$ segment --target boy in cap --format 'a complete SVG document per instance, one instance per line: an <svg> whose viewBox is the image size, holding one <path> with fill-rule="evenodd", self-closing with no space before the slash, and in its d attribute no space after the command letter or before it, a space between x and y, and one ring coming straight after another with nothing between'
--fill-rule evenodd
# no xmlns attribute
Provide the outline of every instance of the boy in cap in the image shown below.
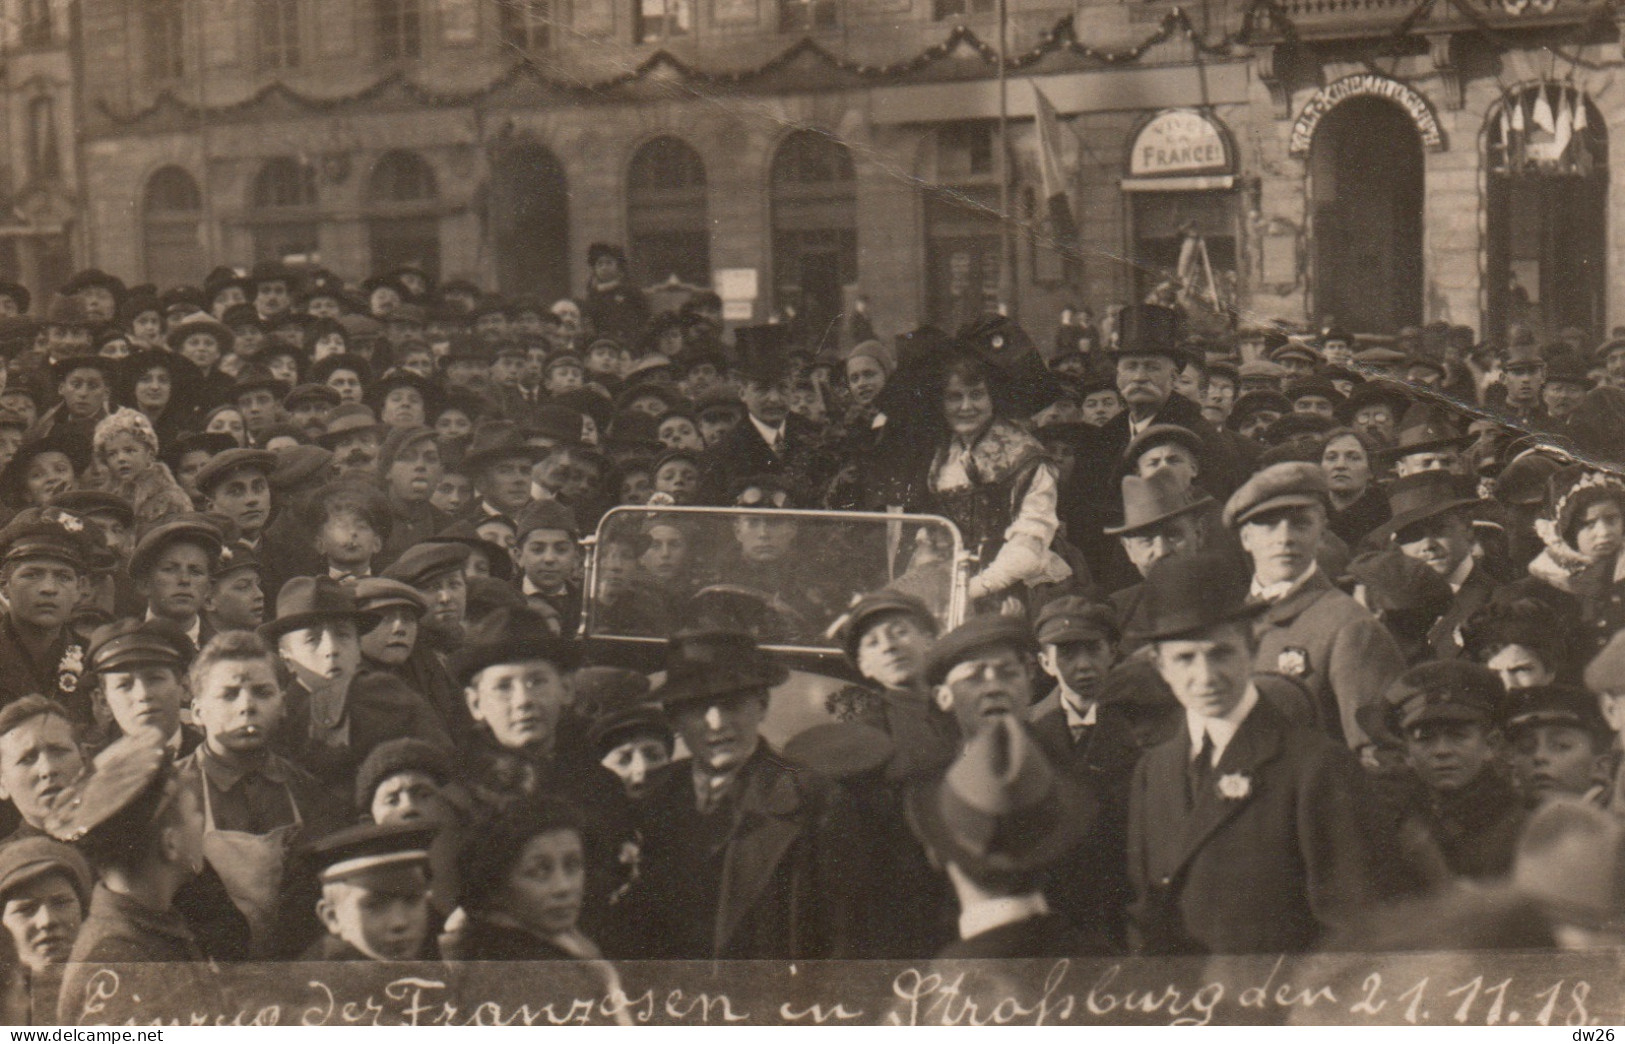
<svg viewBox="0 0 1625 1044"><path fill-rule="evenodd" d="M10 842L0 847L0 920L9 934L19 959L22 987L27 993L29 1024L55 1024L63 971L83 922L92 887L91 872L83 857L73 848L43 835Z"/></svg>
<svg viewBox="0 0 1625 1044"><path fill-rule="evenodd" d="M312 858L317 866L322 895L315 908L326 932L303 956L303 960L326 961L364 960L399 961L433 959L428 865L434 828L418 823L399 823L390 825L362 824L335 833L312 846Z"/></svg>
<svg viewBox="0 0 1625 1044"><path fill-rule="evenodd" d="M197 649L183 631L168 621L122 619L96 629L89 638L89 668L96 681L92 698L99 720L110 719L116 730L112 738L152 729L164 738L164 745L176 759L190 754L202 740L201 730L181 720L181 707L189 701L184 679Z"/></svg>
<svg viewBox="0 0 1625 1044"><path fill-rule="evenodd" d="M1526 804L1533 808L1555 797L1566 795L1602 805L1610 789L1613 732L1600 711L1596 698L1578 686L1551 684L1510 691L1502 708L1502 727L1510 747L1509 759L1515 782Z"/></svg>
<svg viewBox="0 0 1625 1044"><path fill-rule="evenodd" d="M9 605L0 620L0 662L8 668L0 672L0 708L28 694L40 694L62 703L74 719L89 724L88 698L80 689L80 676L84 669L84 649L68 626L87 574L88 530L76 517L25 511L0 531L0 590Z"/></svg>
<svg viewBox="0 0 1625 1044"><path fill-rule="evenodd" d="M328 576L342 583L350 583L371 576L374 558L380 554L390 534L393 517L387 498L373 486L351 480L340 480L320 490L311 500L307 510L313 545Z"/></svg>
<svg viewBox="0 0 1625 1044"><path fill-rule="evenodd" d="M204 628L212 635L229 630L252 630L262 624L266 600L259 557L245 544L239 542L223 547L215 563L210 590L203 607Z"/></svg>
<svg viewBox="0 0 1625 1044"><path fill-rule="evenodd" d="M261 550L261 541L271 517L273 501L269 478L279 465L276 455L265 450L236 449L214 454L196 474L195 485L210 511L223 515L235 528L241 539L256 551Z"/></svg>
<svg viewBox="0 0 1625 1044"><path fill-rule="evenodd" d="M528 603L540 603L557 618L562 634L573 637L579 628L583 596L579 578L581 554L574 514L569 508L553 500L536 500L520 512L516 520L517 528L513 557L522 575L521 590Z"/></svg>
<svg viewBox="0 0 1625 1044"><path fill-rule="evenodd" d="M212 573L224 542L215 525L199 516L173 516L151 527L138 541L130 563L130 574L137 590L147 601L147 618L166 621L181 631L195 646L205 643L212 635L203 632L202 612L211 588Z"/></svg>
<svg viewBox="0 0 1625 1044"><path fill-rule="evenodd" d="M953 720L933 703L926 679L926 658L938 631L938 623L924 602L911 595L884 589L866 595L846 613L839 635L849 663L880 691L876 694L858 690L863 697L837 713L842 718L879 729L891 737L896 750L887 768L887 780L898 782L931 776L945 768L957 751L958 739Z"/></svg>
<svg viewBox="0 0 1625 1044"><path fill-rule="evenodd" d="M102 754L95 769L56 801L45 825L52 838L75 845L101 877L92 892L88 911L70 955L57 1008L60 1024L127 1021L139 1016L142 990L135 984L108 998L94 983L103 965L162 963L163 985L198 1011L216 1011L222 1000L219 985L190 927L174 906L177 893L204 869L204 816L198 787L183 781L154 733L125 736Z"/></svg>
<svg viewBox="0 0 1625 1044"><path fill-rule="evenodd" d="M933 688L933 697L939 709L953 716L959 727L961 748L996 719L1009 716L1025 722L1035 699L1035 643L1031 629L1021 620L999 614L977 616L939 638L931 648L926 664L926 680Z"/></svg>
<svg viewBox="0 0 1625 1044"><path fill-rule="evenodd" d="M1358 762L1343 745L1312 729L1292 724L1253 683L1256 643L1251 621L1271 606L1250 599L1230 563L1205 555L1170 558L1154 566L1129 633L1150 647L1151 661L1185 711L1185 729L1145 753L1136 766L1130 793L1128 865L1137 900L1130 912L1136 949L1145 954L1299 952L1311 948L1328 929L1350 922L1390 891L1381 874L1380 836L1363 800L1366 786Z"/></svg>
<svg viewBox="0 0 1625 1044"><path fill-rule="evenodd" d="M1252 625L1256 641L1254 670L1289 675L1305 685L1328 734L1358 750L1371 742L1354 716L1359 707L1379 700L1387 687L1405 668L1404 657L1390 633L1363 607L1335 587L1316 562L1326 528L1328 495L1325 475L1320 466L1299 461L1270 465L1252 476L1229 500L1222 515L1226 526L1236 531L1252 565L1251 598L1265 607Z"/></svg>
<svg viewBox="0 0 1625 1044"><path fill-rule="evenodd" d="M1419 664L1398 677L1383 698L1387 729L1403 742L1405 768L1381 782L1377 794L1397 806L1396 828L1402 849L1429 889L1442 887L1457 877L1483 882L1504 877L1511 869L1515 847L1526 815L1501 767L1502 739L1496 720L1504 692L1493 672L1477 664L1453 660Z"/></svg>

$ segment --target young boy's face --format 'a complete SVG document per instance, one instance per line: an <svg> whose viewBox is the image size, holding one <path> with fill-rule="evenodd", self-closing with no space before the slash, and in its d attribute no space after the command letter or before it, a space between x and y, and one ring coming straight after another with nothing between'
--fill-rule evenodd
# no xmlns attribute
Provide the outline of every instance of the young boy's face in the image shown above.
<svg viewBox="0 0 1625 1044"><path fill-rule="evenodd" d="M1602 778L1604 751L1598 749L1601 745L1585 730L1568 725L1542 724L1519 729L1512 739L1511 763L1517 783L1529 798L1537 802L1556 795L1583 795Z"/></svg>
<svg viewBox="0 0 1625 1044"><path fill-rule="evenodd" d="M325 885L317 911L328 932L375 960L394 961L411 960L419 955L429 929L429 907L428 890L421 870L414 867Z"/></svg>
<svg viewBox="0 0 1625 1044"><path fill-rule="evenodd" d="M527 362L526 357L509 354L498 357L491 367L491 379L496 384L509 387L517 387L524 372Z"/></svg>
<svg viewBox="0 0 1625 1044"><path fill-rule="evenodd" d="M567 531L552 529L536 529L527 534L518 548L515 556L519 567L535 586L544 591L553 591L562 587L575 575L580 559L580 549L575 539Z"/></svg>
<svg viewBox="0 0 1625 1044"><path fill-rule="evenodd" d="M583 383L583 372L580 367L572 365L559 365L550 369L547 373L545 388L550 394L559 395L575 390L581 387Z"/></svg>
<svg viewBox="0 0 1625 1044"><path fill-rule="evenodd" d="M620 372L620 352L616 347L609 345L598 345L591 349L586 360L586 368L595 374L616 375Z"/></svg>
<svg viewBox="0 0 1625 1044"><path fill-rule="evenodd" d="M330 513L318 529L315 537L316 547L331 566L345 570L354 571L365 568L382 548L382 542L370 522L359 512L352 510L339 510Z"/></svg>
<svg viewBox="0 0 1625 1044"><path fill-rule="evenodd" d="M1405 730L1405 757L1407 763L1431 792L1452 792L1460 790L1475 780L1496 755L1499 737L1482 722L1433 720L1421 722Z"/></svg>

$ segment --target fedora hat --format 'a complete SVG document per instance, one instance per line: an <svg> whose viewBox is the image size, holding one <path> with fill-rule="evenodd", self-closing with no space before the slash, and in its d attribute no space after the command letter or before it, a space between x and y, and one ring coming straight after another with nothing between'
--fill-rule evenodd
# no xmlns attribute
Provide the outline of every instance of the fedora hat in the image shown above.
<svg viewBox="0 0 1625 1044"><path fill-rule="evenodd" d="M548 662L562 672L573 671L580 665L581 653L580 644L555 632L549 625L548 618L530 608L512 608L491 613L470 631L462 648L451 658L450 667L459 684L466 686L485 668L500 664L512 664L538 660Z"/></svg>
<svg viewBox="0 0 1625 1044"><path fill-rule="evenodd" d="M1078 842L1091 825L1098 811L1078 786L1058 775L1023 726L1001 717L977 734L940 780L911 790L908 799L908 816L917 834L942 862L955 864L972 877L1041 871L1059 862Z"/></svg>
<svg viewBox="0 0 1625 1044"><path fill-rule="evenodd" d="M316 439L321 447L331 450L335 449L342 440L360 433L369 432L383 435L388 426L378 422L375 414L370 407L357 403L347 403L334 408L330 413L325 432Z"/></svg>
<svg viewBox="0 0 1625 1044"><path fill-rule="evenodd" d="M1177 476L1165 470L1158 470L1146 479L1134 474L1127 475L1122 479L1123 523L1119 526L1103 528L1104 534L1117 536L1126 535L1156 525L1169 519L1203 509L1213 502L1212 498L1195 489L1181 489Z"/></svg>
<svg viewBox="0 0 1625 1044"><path fill-rule="evenodd" d="M258 632L262 638L273 642L284 634L330 620L353 620L359 633L367 633L381 621L381 614L358 609L352 589L327 576L291 578L278 592L276 604L276 618L260 626Z"/></svg>
<svg viewBox="0 0 1625 1044"><path fill-rule="evenodd" d="M760 649L752 635L739 631L711 629L690 631L672 636L667 643L665 680L650 696L669 711L688 702L724 697L754 690L766 690L783 683L789 676L788 670L769 654Z"/></svg>
<svg viewBox="0 0 1625 1044"><path fill-rule="evenodd" d="M1379 453L1379 460L1385 463L1392 463L1410 455L1454 449L1459 450L1474 442L1471 436L1462 435L1452 420L1427 404L1417 404L1410 409L1401 422L1395 446Z"/></svg>
<svg viewBox="0 0 1625 1044"><path fill-rule="evenodd" d="M485 467L504 459L523 459L532 464L541 458L545 451L526 442L517 423L509 420L490 420L482 423L476 427L467 451L462 459L461 468L464 474L474 475Z"/></svg>
<svg viewBox="0 0 1625 1044"><path fill-rule="evenodd" d="M1431 470L1397 478L1388 485L1387 494L1393 516L1374 533L1375 540L1382 541L1395 537L1407 527L1456 509L1470 506L1479 502L1466 479L1444 471Z"/></svg>
<svg viewBox="0 0 1625 1044"><path fill-rule="evenodd" d="M1202 553L1193 555L1178 555L1160 560L1151 569L1144 580L1144 594L1126 629L1125 637L1140 643L1165 640L1200 632L1217 625L1252 618L1268 607L1268 603L1248 600L1246 578L1237 564L1218 555Z"/></svg>

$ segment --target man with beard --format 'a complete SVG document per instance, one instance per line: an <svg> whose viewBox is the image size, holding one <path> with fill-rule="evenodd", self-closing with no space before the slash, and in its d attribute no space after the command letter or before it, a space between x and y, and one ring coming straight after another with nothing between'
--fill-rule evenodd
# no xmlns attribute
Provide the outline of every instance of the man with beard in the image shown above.
<svg viewBox="0 0 1625 1044"><path fill-rule="evenodd" d="M74 721L87 726L90 721L88 698L81 689L80 677L84 669L83 648L67 625L82 593L89 550L84 523L70 516L60 518L28 510L0 532L0 589L9 605L0 622L0 708L28 694L39 694L59 702Z"/></svg>
<svg viewBox="0 0 1625 1044"><path fill-rule="evenodd" d="M10 842L0 847L0 917L15 947L28 1000L29 1024L54 1024L63 971L79 932L90 896L93 877L83 857L74 849L43 835Z"/></svg>

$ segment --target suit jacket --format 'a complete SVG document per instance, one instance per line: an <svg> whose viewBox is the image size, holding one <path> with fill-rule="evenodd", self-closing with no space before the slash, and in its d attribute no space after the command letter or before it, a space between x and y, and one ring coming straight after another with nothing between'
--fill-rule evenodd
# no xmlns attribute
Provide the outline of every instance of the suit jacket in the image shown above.
<svg viewBox="0 0 1625 1044"><path fill-rule="evenodd" d="M752 476L768 474L784 476L795 488L806 505L816 506L826 485L834 476L838 461L833 451L825 447L819 427L797 414L787 415L784 427L784 452L777 456L747 416L704 455L701 491L704 504L731 504L734 484Z"/></svg>
<svg viewBox="0 0 1625 1044"><path fill-rule="evenodd" d="M1255 673L1277 673L1295 677L1307 687L1328 733L1355 749L1371 741L1354 717L1361 705L1380 699L1387 687L1406 667L1405 657L1388 630L1354 599L1335 588L1322 571L1317 571L1299 590L1267 609L1255 620L1254 629L1259 645L1254 664Z"/></svg>
<svg viewBox="0 0 1625 1044"><path fill-rule="evenodd" d="M1186 781L1192 743L1187 729L1145 753L1136 770L1131 789L1128 861L1136 898L1132 913L1138 951L1150 954L1297 952L1309 949L1333 926L1341 925L1387 895L1380 869L1383 861L1362 771L1352 753L1316 731L1290 726L1267 701L1260 700L1237 730L1193 808L1187 810ZM1220 784L1227 775L1242 793L1222 794Z"/></svg>
<svg viewBox="0 0 1625 1044"><path fill-rule="evenodd" d="M396 674L363 670L352 680L347 698L349 726L348 743L342 747L328 747L317 743L310 738L310 693L297 681L289 683L286 694L287 714L273 738L277 751L311 773L346 804L353 799L355 773L372 749L386 740L410 736L449 750L453 747L438 715L423 695L408 688Z"/></svg>
<svg viewBox="0 0 1625 1044"><path fill-rule="evenodd" d="M1461 589L1457 591L1450 608L1429 631L1428 638L1435 658L1452 659L1462 656L1463 648L1458 636L1460 630L1474 613L1489 601L1499 586L1482 565L1475 563Z"/></svg>

